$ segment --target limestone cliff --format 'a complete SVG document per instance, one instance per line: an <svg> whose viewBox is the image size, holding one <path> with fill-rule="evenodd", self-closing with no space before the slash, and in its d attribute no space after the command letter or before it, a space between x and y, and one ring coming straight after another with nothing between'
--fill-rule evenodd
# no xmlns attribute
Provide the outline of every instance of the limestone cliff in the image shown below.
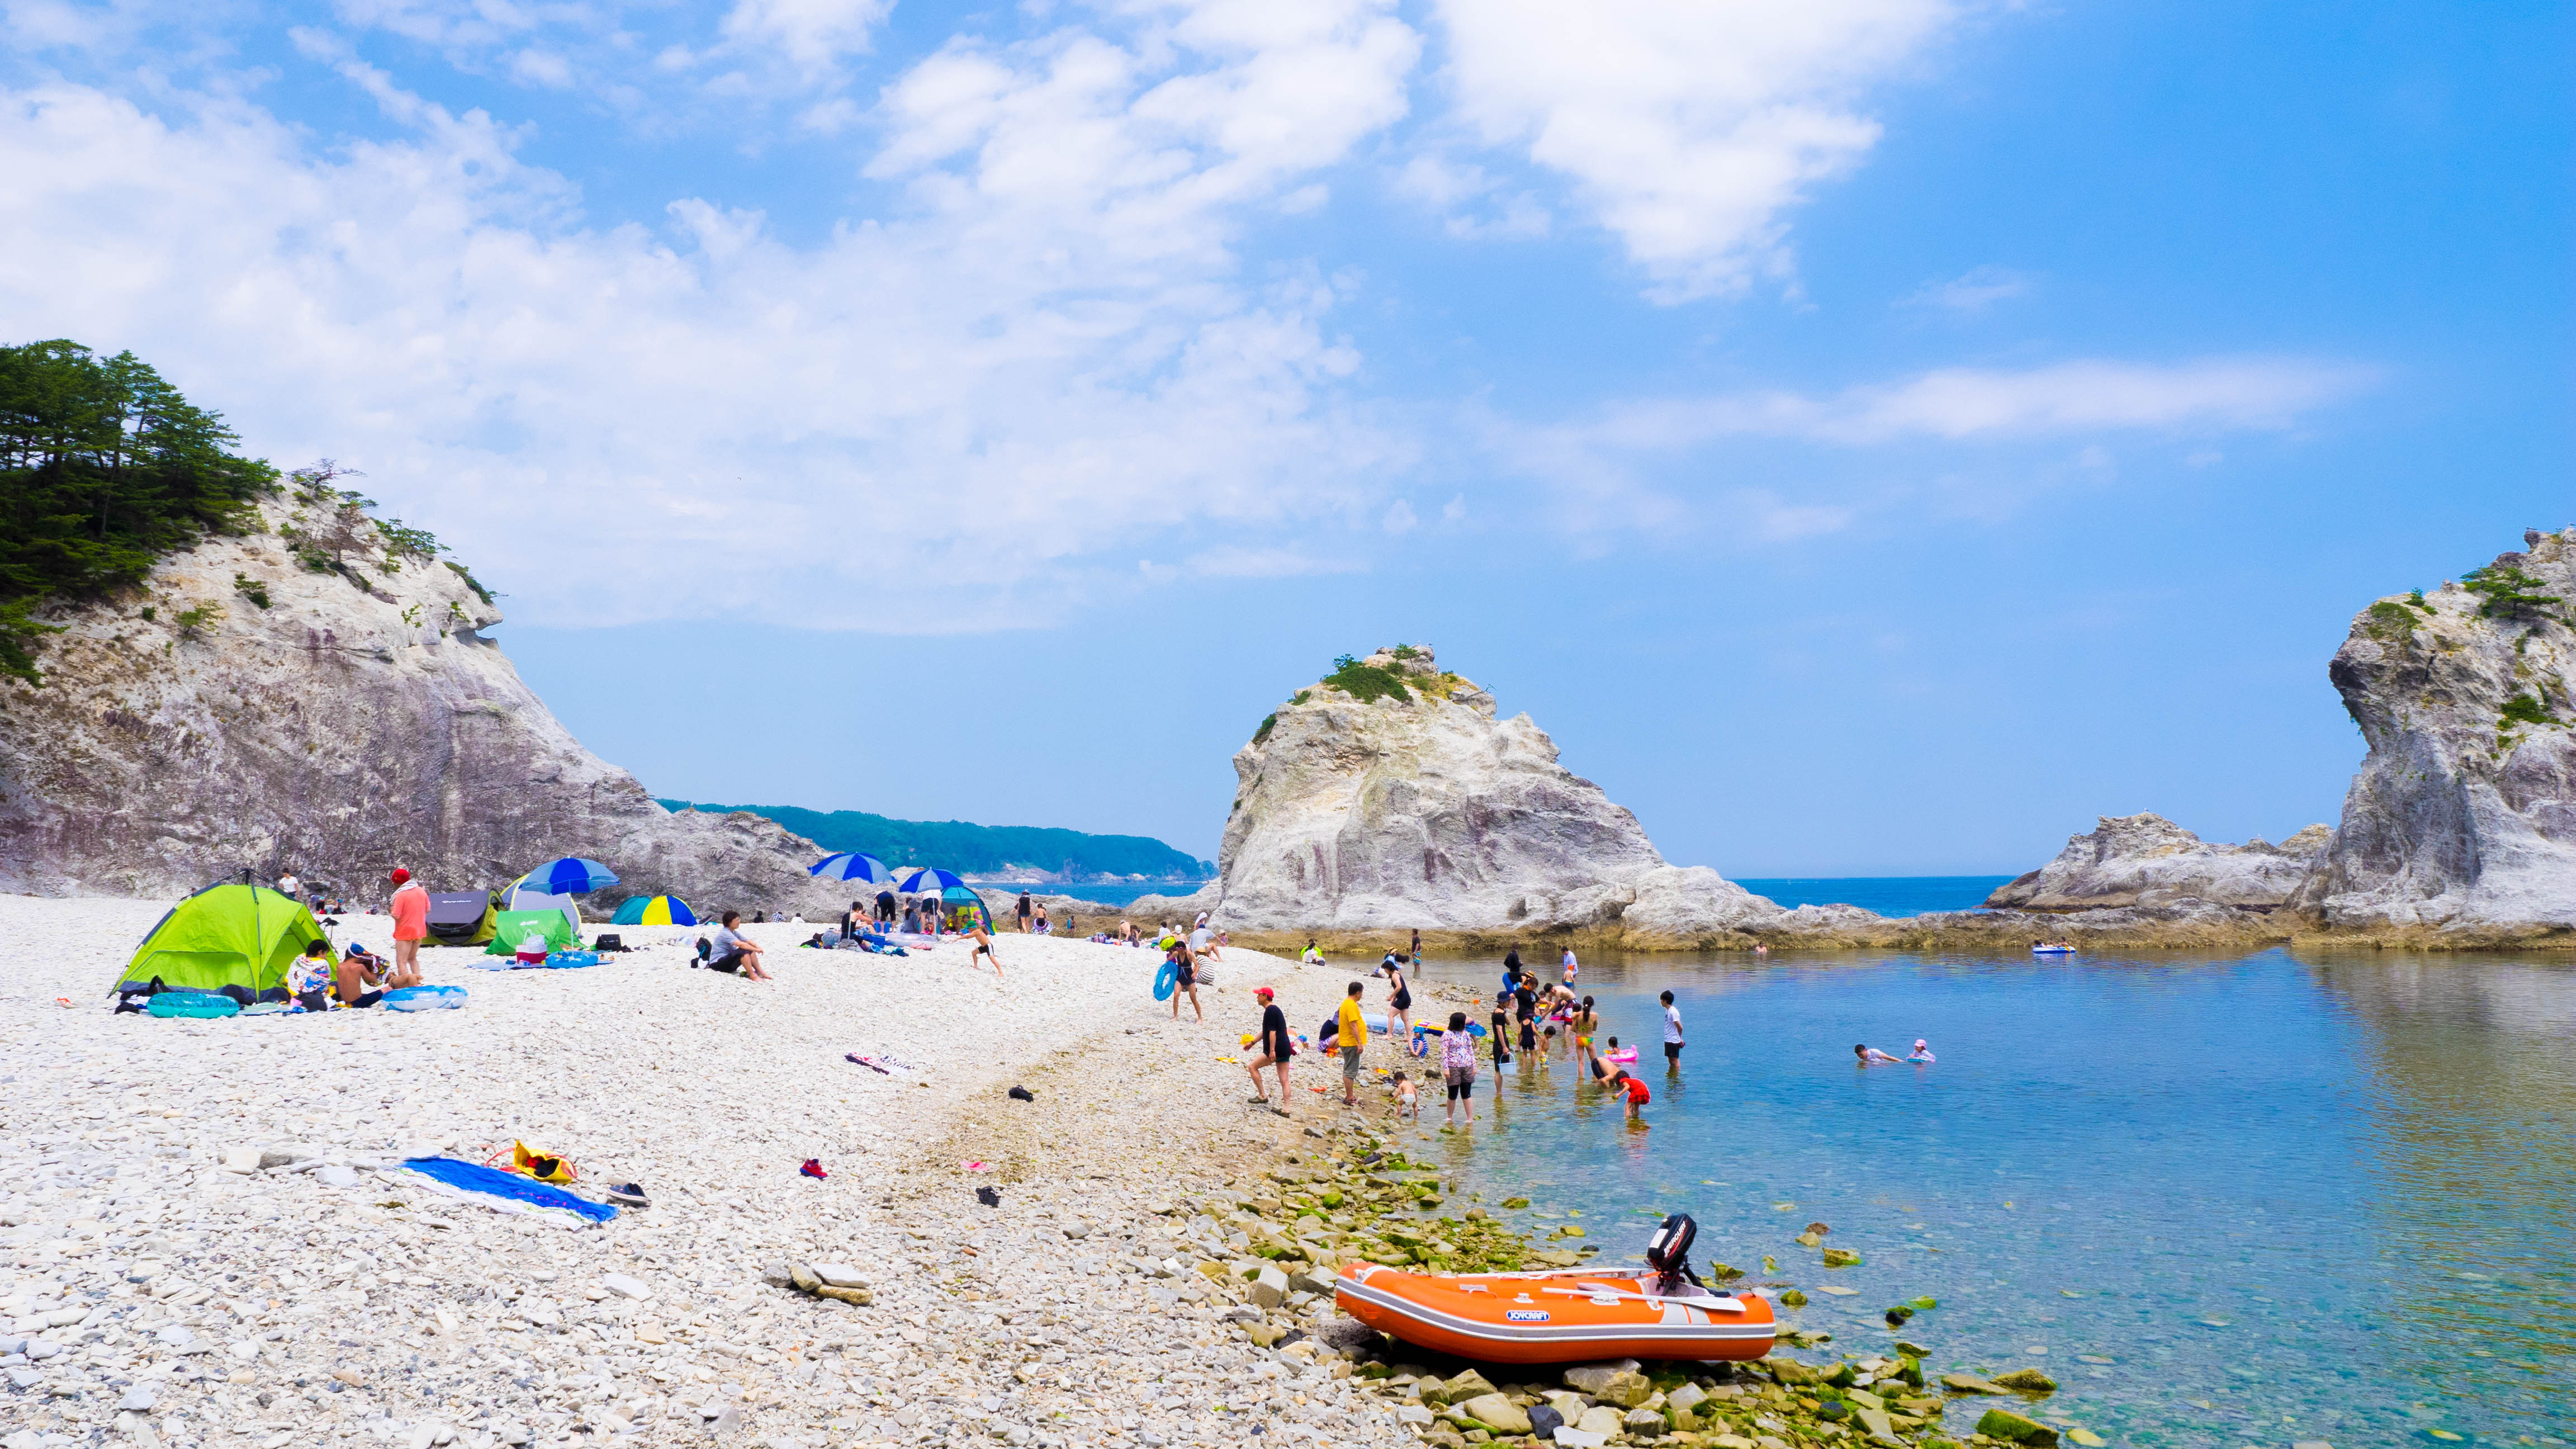
<svg viewBox="0 0 2576 1449"><path fill-rule="evenodd" d="M381 900L390 867L405 863L438 890L498 885L553 855L580 854L610 863L623 885L595 900L668 889L701 909L820 911L834 902L802 869L823 852L759 817L667 813L631 775L586 752L530 691L497 645L483 635L502 615L459 570L356 546L344 572L314 572L276 531L293 523L287 501L261 506L262 533L211 539L164 559L141 588L113 601L53 609L44 687L0 686L0 889L46 894L170 895L245 869L270 877L287 865L358 900ZM652 708L694 707L663 697Z"/></svg>
<svg viewBox="0 0 2576 1449"><path fill-rule="evenodd" d="M2526 533L2526 551L2501 554L2490 566L2428 593L2379 599L2359 614L2328 672L2369 746L2332 845L2294 903L2332 929L2444 944L2517 943L2576 932L2576 670L2576 527L2552 534Z"/></svg>
<svg viewBox="0 0 2576 1449"><path fill-rule="evenodd" d="M2197 900L2234 908L2267 911L2284 905L2305 879L2334 833L2323 825L2310 825L2276 847L2258 838L2241 845L2212 843L2152 812L2124 817L2100 817L2094 831L2072 837L2057 858L1990 894L1987 908L2061 912L2177 904Z"/></svg>
<svg viewBox="0 0 2576 1449"><path fill-rule="evenodd" d="M1685 940L1721 935L1789 914L1707 870L1667 866L1631 813L1560 764L1555 743L1525 714L1500 720L1492 696L1471 681L1439 668L1429 647L1383 650L1292 696L1234 758L1239 788L1221 841L1218 882L1195 898L1139 900L1134 908L1150 917L1213 908L1216 923L1233 933L1398 931L1481 933L1583 929Z"/></svg>

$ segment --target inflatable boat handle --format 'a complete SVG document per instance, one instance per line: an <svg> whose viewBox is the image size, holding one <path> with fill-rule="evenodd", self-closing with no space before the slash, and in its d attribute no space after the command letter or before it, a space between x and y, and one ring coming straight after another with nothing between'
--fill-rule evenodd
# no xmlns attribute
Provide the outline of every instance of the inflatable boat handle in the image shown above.
<svg viewBox="0 0 2576 1449"><path fill-rule="evenodd" d="M1713 1296L1708 1298L1686 1297L1667 1297L1629 1292L1604 1285L1590 1285L1585 1287L1569 1288L1550 1286L1540 1288L1541 1293L1591 1298L1596 1297L1656 1303L1675 1303L1699 1306L1713 1311L1744 1312L1744 1306L1733 1297Z"/></svg>

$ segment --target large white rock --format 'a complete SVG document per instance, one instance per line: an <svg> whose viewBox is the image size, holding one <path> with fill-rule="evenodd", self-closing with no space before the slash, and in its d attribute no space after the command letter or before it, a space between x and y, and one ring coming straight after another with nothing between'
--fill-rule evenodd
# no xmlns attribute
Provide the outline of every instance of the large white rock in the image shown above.
<svg viewBox="0 0 2576 1449"><path fill-rule="evenodd" d="M2359 615L2328 673L2371 748L2349 791L2334 844L2295 902L2331 927L2502 942L2576 928L2576 670L2576 526L2552 534L2526 533L2527 551L2499 555L2481 583L2519 575L2530 601L2515 603L2450 581L2417 601L2403 595L2380 599Z"/></svg>
<svg viewBox="0 0 2576 1449"><path fill-rule="evenodd" d="M266 878L291 865L310 884L335 886L356 901L382 901L389 867L405 863L435 891L497 886L543 860L569 852L609 862L628 892L676 891L701 909L798 910L817 919L849 896L803 871L823 851L758 816L666 812L633 776L584 750L527 686L487 632L502 614L444 563L352 550L347 575L303 568L282 530L314 527L313 507L282 496L260 507L260 533L209 539L161 561L138 591L111 601L49 606L39 617L62 628L40 651L45 687L0 681L0 890L48 895L183 893L249 866ZM651 708L695 707L659 698Z"/></svg>
<svg viewBox="0 0 2576 1449"><path fill-rule="evenodd" d="M1404 693L1365 699L1320 681L1284 703L1235 757L1239 789L1222 838L1219 882L1191 899L1146 898L1130 909L1152 919L1213 910L1217 924L1236 931L1500 931L1585 928L1624 933L1623 917L1674 937L1720 933L1785 914L1707 869L1667 866L1631 812L1608 800L1598 786L1561 766L1556 745L1526 714L1499 720L1492 696L1471 681L1439 668L1428 646L1381 650L1361 662L1400 681Z"/></svg>
<svg viewBox="0 0 2576 1449"><path fill-rule="evenodd" d="M2334 834L2326 825L2310 825L2276 846L2258 838L2241 845L2208 842L2155 813L2099 818L2095 831L2073 836L2057 858L1991 893L1985 906L2040 911L2074 911L2177 904L2191 900L2266 910L2285 904L2310 872Z"/></svg>

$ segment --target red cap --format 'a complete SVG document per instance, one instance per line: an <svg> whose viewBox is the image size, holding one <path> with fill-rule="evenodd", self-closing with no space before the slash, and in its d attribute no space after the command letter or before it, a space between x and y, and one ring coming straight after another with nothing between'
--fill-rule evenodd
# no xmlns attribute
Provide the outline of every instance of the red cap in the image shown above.
<svg viewBox="0 0 2576 1449"><path fill-rule="evenodd" d="M1271 987L1256 988L1255 997L1266 1001L1272 999L1275 993Z"/></svg>
<svg viewBox="0 0 2576 1449"><path fill-rule="evenodd" d="M408 882L410 878L410 872L405 868L398 867L392 872L391 881L398 885Z"/></svg>

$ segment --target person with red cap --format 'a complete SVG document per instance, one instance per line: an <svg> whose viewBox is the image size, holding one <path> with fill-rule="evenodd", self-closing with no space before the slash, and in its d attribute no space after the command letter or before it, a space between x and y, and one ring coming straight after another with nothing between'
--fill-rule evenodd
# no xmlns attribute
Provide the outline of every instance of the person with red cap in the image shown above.
<svg viewBox="0 0 2576 1449"><path fill-rule="evenodd" d="M395 954L394 968L388 984L396 988L418 986L422 980L417 957L420 945L427 935L426 918L430 907L429 894L405 867L397 867L390 877L396 888L390 902Z"/></svg>
<svg viewBox="0 0 2576 1449"><path fill-rule="evenodd" d="M1260 1053L1248 1066L1255 1094L1248 1105L1266 1104L1278 1115L1289 1115L1286 1109L1289 1102L1289 1062L1295 1052L1283 1011L1275 1004L1273 988L1265 986L1256 989L1255 994L1263 1009L1258 1045ZM1262 1071L1266 1066L1275 1068L1280 1095L1275 1104L1263 1095Z"/></svg>

